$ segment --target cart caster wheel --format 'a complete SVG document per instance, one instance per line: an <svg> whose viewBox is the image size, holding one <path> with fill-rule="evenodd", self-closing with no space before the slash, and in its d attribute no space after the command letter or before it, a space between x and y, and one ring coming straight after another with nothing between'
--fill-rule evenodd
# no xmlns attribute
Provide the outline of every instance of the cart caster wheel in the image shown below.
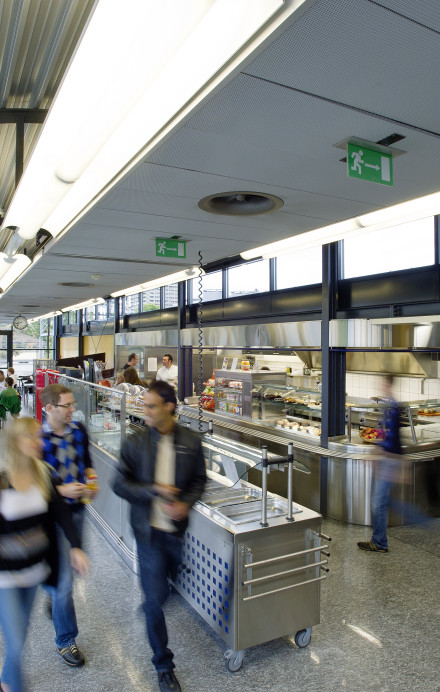
<svg viewBox="0 0 440 692"><path fill-rule="evenodd" d="M301 630L296 633L294 637L295 644L300 648L304 648L307 647L311 639L312 629L311 627Z"/></svg>
<svg viewBox="0 0 440 692"><path fill-rule="evenodd" d="M235 651L230 649L225 652L224 657L227 659L226 662L227 669L231 672L237 672L241 668L244 658L244 651L240 650L241 651Z"/></svg>

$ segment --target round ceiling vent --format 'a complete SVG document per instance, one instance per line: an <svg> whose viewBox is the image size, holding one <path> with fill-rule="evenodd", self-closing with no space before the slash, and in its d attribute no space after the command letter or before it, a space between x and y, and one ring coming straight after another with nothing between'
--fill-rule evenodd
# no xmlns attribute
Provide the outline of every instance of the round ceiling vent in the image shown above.
<svg viewBox="0 0 440 692"><path fill-rule="evenodd" d="M213 214L243 216L246 215L255 215L274 211L282 207L284 203L282 199L269 194L263 193L239 191L229 192L219 193L205 197L199 201L198 206L203 210Z"/></svg>
<svg viewBox="0 0 440 692"><path fill-rule="evenodd" d="M87 282L60 282L62 283L58 283L58 285L68 287L79 287L83 288L95 286L95 284Z"/></svg>

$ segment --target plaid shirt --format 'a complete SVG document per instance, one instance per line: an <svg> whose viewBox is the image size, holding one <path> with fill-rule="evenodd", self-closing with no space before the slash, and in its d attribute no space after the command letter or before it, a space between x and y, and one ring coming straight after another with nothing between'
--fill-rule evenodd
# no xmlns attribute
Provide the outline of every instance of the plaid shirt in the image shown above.
<svg viewBox="0 0 440 692"><path fill-rule="evenodd" d="M53 469L55 478L62 483L81 482L86 483L85 469L92 466L89 450L88 434L84 426L78 422L72 422L66 426L64 434L60 436L54 433L47 420L42 425L43 458ZM69 504L78 504L78 502L70 498L65 498Z"/></svg>

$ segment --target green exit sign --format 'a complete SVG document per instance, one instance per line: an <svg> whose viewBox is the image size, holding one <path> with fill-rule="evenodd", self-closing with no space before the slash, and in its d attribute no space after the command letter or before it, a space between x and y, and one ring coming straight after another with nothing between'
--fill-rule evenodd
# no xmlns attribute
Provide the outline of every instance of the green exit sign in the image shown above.
<svg viewBox="0 0 440 692"><path fill-rule="evenodd" d="M179 240L175 239L156 238L156 257L163 257L186 258L186 241Z"/></svg>
<svg viewBox="0 0 440 692"><path fill-rule="evenodd" d="M369 149L361 145L348 143L347 166L348 176L353 178L386 185L393 186L393 168L392 155Z"/></svg>

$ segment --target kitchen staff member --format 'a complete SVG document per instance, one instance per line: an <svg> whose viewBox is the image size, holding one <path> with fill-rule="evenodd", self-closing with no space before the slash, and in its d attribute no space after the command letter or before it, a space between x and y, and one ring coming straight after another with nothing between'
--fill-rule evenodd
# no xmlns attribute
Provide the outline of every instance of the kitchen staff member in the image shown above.
<svg viewBox="0 0 440 692"><path fill-rule="evenodd" d="M173 364L173 356L170 354L165 354L162 359L163 366L159 368L157 372L156 379L168 382L172 386L177 385L178 371L178 367Z"/></svg>
<svg viewBox="0 0 440 692"><path fill-rule="evenodd" d="M139 360L138 355L134 353L130 353L132 354L129 354L127 363L123 366L123 370L125 370L131 367L137 368L136 367L137 365Z"/></svg>

